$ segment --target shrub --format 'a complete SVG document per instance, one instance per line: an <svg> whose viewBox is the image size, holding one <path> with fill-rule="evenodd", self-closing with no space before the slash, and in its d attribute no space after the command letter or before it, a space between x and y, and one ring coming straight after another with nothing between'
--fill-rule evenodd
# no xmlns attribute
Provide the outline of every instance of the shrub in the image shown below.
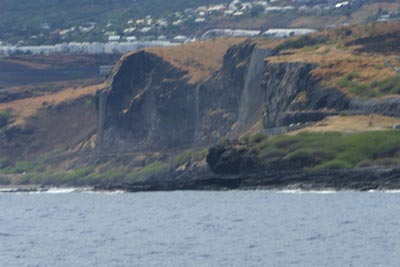
<svg viewBox="0 0 400 267"><path fill-rule="evenodd" d="M1 128L7 125L9 121L10 117L10 113L7 111L0 111L0 128Z"/></svg>
<svg viewBox="0 0 400 267"><path fill-rule="evenodd" d="M7 158L5 157L1 158L0 159L0 170L10 166L10 164Z"/></svg>
<svg viewBox="0 0 400 267"><path fill-rule="evenodd" d="M287 155L284 159L290 163L290 166L298 168L312 168L316 165L324 161L334 158L334 156L330 154L327 150L325 150L322 148L300 148L302 149L298 149L291 153Z"/></svg>
<svg viewBox="0 0 400 267"><path fill-rule="evenodd" d="M276 47L277 51L292 49L299 49L308 46L313 46L319 44L325 43L327 40L326 38L316 37L312 37L308 35L304 35L293 39L290 39L282 43Z"/></svg>
<svg viewBox="0 0 400 267"><path fill-rule="evenodd" d="M0 185L10 185L11 183L11 179L5 176L0 175Z"/></svg>
<svg viewBox="0 0 400 267"><path fill-rule="evenodd" d="M394 164L400 161L398 156L400 151L400 131L393 130L383 131L348 134L337 133L333 132L329 133L303 133L292 136L286 135L271 137L262 150L256 148L261 144L254 144L250 149L258 152L257 157L260 162L271 167L275 164L293 169L314 168L349 168L357 166L363 162L378 165L383 165Z"/></svg>
<svg viewBox="0 0 400 267"><path fill-rule="evenodd" d="M249 141L251 142L258 143L262 142L263 141L268 138L265 134L261 133L258 133L250 137Z"/></svg>
<svg viewBox="0 0 400 267"><path fill-rule="evenodd" d="M174 158L173 162L175 166L181 165L188 162L193 161L198 161L203 159L207 156L208 152L208 148L199 148L201 149L193 150L187 150L179 154Z"/></svg>
<svg viewBox="0 0 400 267"><path fill-rule="evenodd" d="M352 164L348 162L341 160L332 160L323 163L315 167L314 169L319 170L325 170L342 169L347 169L352 168Z"/></svg>
<svg viewBox="0 0 400 267"><path fill-rule="evenodd" d="M24 161L17 161L14 167L9 167L5 169L5 172L8 173L22 173L32 171L35 169L36 165L34 162Z"/></svg>
<svg viewBox="0 0 400 267"><path fill-rule="evenodd" d="M193 152L192 150L188 150L181 153L175 157L174 162L175 165L181 165L185 163L190 161L192 157Z"/></svg>
<svg viewBox="0 0 400 267"><path fill-rule="evenodd" d="M381 81L375 82L373 85L373 87L377 87L381 92L388 93L396 93L396 94L400 93L400 76L392 76L394 77L390 77Z"/></svg>
<svg viewBox="0 0 400 267"><path fill-rule="evenodd" d="M150 164L133 172L129 173L127 176L128 179L138 180L145 179L163 172L167 170L168 166L164 163L160 162L154 162Z"/></svg>
<svg viewBox="0 0 400 267"><path fill-rule="evenodd" d="M346 88L352 93L356 95L370 97L376 97L380 96L384 94L400 94L400 76L395 76L391 77L381 80L376 80L368 83L362 83L357 80L361 77L357 72L353 72L346 75L337 81L337 85L341 88Z"/></svg>

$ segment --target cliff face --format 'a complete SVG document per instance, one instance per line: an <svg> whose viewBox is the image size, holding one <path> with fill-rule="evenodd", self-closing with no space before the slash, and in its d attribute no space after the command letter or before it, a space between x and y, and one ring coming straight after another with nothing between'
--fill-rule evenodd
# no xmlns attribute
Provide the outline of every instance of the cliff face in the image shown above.
<svg viewBox="0 0 400 267"><path fill-rule="evenodd" d="M253 129L257 125L261 125L266 131L283 128L287 130L295 124L300 126L307 122L320 121L327 116L347 112L351 114L369 114L373 113L392 116L400 116L400 101L396 98L387 98L376 100L366 100L349 96L337 89L324 87L310 74L318 65L304 62L272 62L265 59L277 53L273 50L261 48L247 41L228 49L223 59L222 67L214 72L209 78L192 83L188 72L171 63L160 56L150 52L142 51L125 56L119 63L110 78L108 87L97 94L98 123L97 138L97 148L101 151L136 151L178 150L191 147L212 145L225 139L234 139Z"/></svg>
<svg viewBox="0 0 400 267"><path fill-rule="evenodd" d="M187 73L157 55L143 51L128 56L121 61L110 80L110 86L97 94L98 120L97 146L104 150L113 151L181 148L215 143L228 136L234 137L244 130L252 126L248 121L256 121L261 118L262 111L263 93L261 86L264 58L271 53L267 50L260 50L250 43L245 43L230 48L224 57L222 67L206 80L194 84L190 82Z"/></svg>
<svg viewBox="0 0 400 267"><path fill-rule="evenodd" d="M284 125L284 117L287 112L294 109L295 99L301 93L308 93L314 84L310 78L310 71L313 65L301 63L279 63L277 64L267 64L265 72L265 81L264 85L265 95L264 103L265 101L264 128L271 128L278 127Z"/></svg>
<svg viewBox="0 0 400 267"><path fill-rule="evenodd" d="M110 86L105 91L98 94L98 145L108 149L119 150L144 148L150 146L162 147L168 144L172 146L193 142L195 128L193 122L195 118L194 109L194 98L188 92L194 92L195 86L188 84L185 72L174 67L159 57L142 51L129 56L123 60L115 74L112 78Z"/></svg>
<svg viewBox="0 0 400 267"><path fill-rule="evenodd" d="M265 69L263 80L263 89L265 93L263 123L264 129L271 129L289 126L295 124L319 121L330 115L336 115L342 112L349 114L367 115L376 114L387 116L396 117L400 117L400 98L396 96L390 96L385 98L373 99L368 99L357 97L350 97L340 90L335 88L322 86L320 82L313 78L311 74L316 65L307 63L295 62L289 62L285 63L267 63Z"/></svg>

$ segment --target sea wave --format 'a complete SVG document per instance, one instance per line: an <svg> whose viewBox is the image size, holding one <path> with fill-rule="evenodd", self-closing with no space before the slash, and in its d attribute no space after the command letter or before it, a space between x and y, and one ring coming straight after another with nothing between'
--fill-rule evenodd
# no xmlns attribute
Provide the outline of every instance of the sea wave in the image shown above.
<svg viewBox="0 0 400 267"><path fill-rule="evenodd" d="M336 190L312 190L294 189L284 189L286 190L281 190L275 191L273 192L280 194L334 194L340 192Z"/></svg>

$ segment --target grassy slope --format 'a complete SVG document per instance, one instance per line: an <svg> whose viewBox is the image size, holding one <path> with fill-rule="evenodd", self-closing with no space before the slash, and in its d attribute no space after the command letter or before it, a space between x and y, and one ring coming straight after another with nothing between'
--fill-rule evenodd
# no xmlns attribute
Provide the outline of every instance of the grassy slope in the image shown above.
<svg viewBox="0 0 400 267"><path fill-rule="evenodd" d="M188 75L192 82L195 83L207 78L211 76L212 72L218 70L222 65L223 61L223 57L228 48L245 40L241 38L222 38L220 39L213 39L213 40L197 42L169 48L150 48L145 50L160 56L175 66L189 72Z"/></svg>
<svg viewBox="0 0 400 267"><path fill-rule="evenodd" d="M0 110L4 111L8 110L11 114L10 126L21 126L25 125L28 119L34 116L38 113L40 109L44 107L44 103L48 103L46 105L56 106L64 102L71 102L75 100L83 97L87 95L94 95L98 89L104 88L104 84L100 84L81 88L68 88L56 93L47 95L30 98L22 99L10 102L4 103L0 103Z"/></svg>
<svg viewBox="0 0 400 267"><path fill-rule="evenodd" d="M312 73L315 79L322 81L324 85L338 88L349 94L364 97L380 97L390 95L396 95L400 93L400 72L394 68L400 67L399 52L395 49L393 49L392 44L382 42L385 38L390 39L385 34L391 34L400 36L400 22L388 23L372 24L365 26L357 26L333 30L329 30L309 36L289 39L275 46L283 52L273 57L267 58L272 62L300 62L315 63L319 66ZM364 45L360 45L356 42L366 37L376 37L381 35L383 37L379 40L372 40ZM372 46L380 45L384 51L369 51ZM269 42L258 41L263 45L271 47Z"/></svg>
<svg viewBox="0 0 400 267"><path fill-rule="evenodd" d="M396 165L400 163L400 131L396 130L391 130L387 131L376 131L348 134L336 132L316 133L302 133L295 135L285 135L273 137L269 137L261 135L256 135L246 139L249 144L245 149L250 155L254 155L260 163L269 168L274 169L283 167L286 170L313 169L329 169L350 168L373 165Z"/></svg>

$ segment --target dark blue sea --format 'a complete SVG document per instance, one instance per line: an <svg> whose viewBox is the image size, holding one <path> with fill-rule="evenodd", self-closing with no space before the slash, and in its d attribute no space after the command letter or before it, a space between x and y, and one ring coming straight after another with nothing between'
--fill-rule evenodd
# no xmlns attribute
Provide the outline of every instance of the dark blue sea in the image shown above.
<svg viewBox="0 0 400 267"><path fill-rule="evenodd" d="M400 267L400 192L345 192L249 191L203 192L108 193L76 192L72 190L51 190L46 193L0 193L0 266L8 267L33 266L53 267L62 266L241 266L330 266L334 267L347 266L391 266Z"/></svg>

